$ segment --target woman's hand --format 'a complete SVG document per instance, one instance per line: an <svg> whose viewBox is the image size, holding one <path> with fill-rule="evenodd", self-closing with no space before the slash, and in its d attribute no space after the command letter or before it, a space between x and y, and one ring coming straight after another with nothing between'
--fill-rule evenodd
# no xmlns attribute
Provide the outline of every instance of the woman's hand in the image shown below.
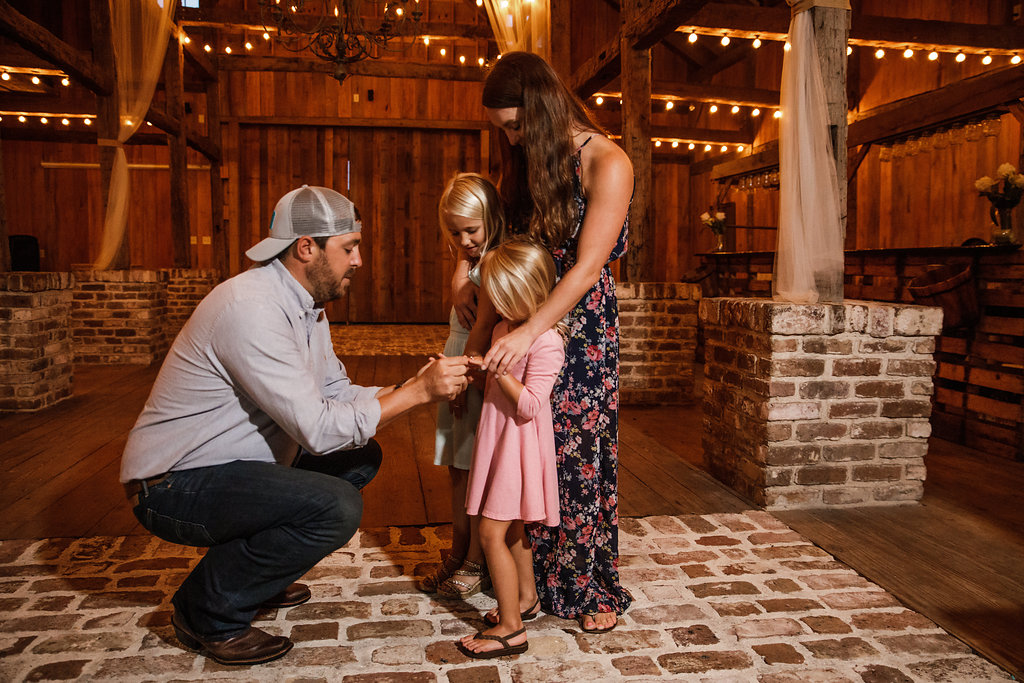
<svg viewBox="0 0 1024 683"><path fill-rule="evenodd" d="M488 372L492 372L498 375L502 375L524 358L536 337L525 323L500 338L491 346L483 360L483 366Z"/></svg>
<svg viewBox="0 0 1024 683"><path fill-rule="evenodd" d="M453 304L459 322L465 330L471 330L476 320L478 287L469 279L469 262L460 257L451 281Z"/></svg>

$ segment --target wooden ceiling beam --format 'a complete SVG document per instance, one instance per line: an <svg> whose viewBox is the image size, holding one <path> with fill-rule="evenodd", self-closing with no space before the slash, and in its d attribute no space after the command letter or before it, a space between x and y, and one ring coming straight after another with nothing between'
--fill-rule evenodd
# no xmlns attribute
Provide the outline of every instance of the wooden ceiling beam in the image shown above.
<svg viewBox="0 0 1024 683"><path fill-rule="evenodd" d="M459 66L428 64L417 64L405 62L378 60L364 60L347 65L348 75L393 78L433 79L455 81L484 81L486 71L476 65ZM217 59L217 66L224 71L265 71L334 73L335 63L322 60L296 57L271 57L220 55Z"/></svg>
<svg viewBox="0 0 1024 683"><path fill-rule="evenodd" d="M891 47L903 47L909 43L928 47L959 46L981 51L988 50L1012 51L1024 49L1024 31L1017 25L1000 26L916 19L906 19L855 14L851 19L849 38L850 44L885 44ZM761 7L731 3L707 3L686 22L680 22L676 30L683 32L695 30L728 32L735 37L783 40L788 33L791 15L788 7Z"/></svg>
<svg viewBox="0 0 1024 683"><path fill-rule="evenodd" d="M690 17L709 0L656 0L622 28L574 73L570 81L570 88L584 100L619 75L621 68L621 36L626 36L630 44L637 49L646 49L672 33L677 25Z"/></svg>
<svg viewBox="0 0 1024 683"><path fill-rule="evenodd" d="M60 68L94 92L103 95L109 95L113 92L114 83L112 75L97 69L92 56L69 45L38 24L30 20L13 8L7 0L0 0L0 32L33 54Z"/></svg>
<svg viewBox="0 0 1024 683"><path fill-rule="evenodd" d="M653 95L661 97L671 97L684 100L702 101L733 105L777 108L780 104L780 91L774 90L718 85L679 84L667 81L655 81L653 89Z"/></svg>

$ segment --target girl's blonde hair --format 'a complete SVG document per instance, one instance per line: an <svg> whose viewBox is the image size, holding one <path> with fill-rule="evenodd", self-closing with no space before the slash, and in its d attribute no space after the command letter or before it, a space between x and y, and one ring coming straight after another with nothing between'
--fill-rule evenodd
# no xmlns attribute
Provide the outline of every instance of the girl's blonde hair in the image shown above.
<svg viewBox="0 0 1024 683"><path fill-rule="evenodd" d="M485 239L480 251L484 254L495 245L500 243L504 235L504 210L496 188L488 179L477 173L457 173L448 182L438 204L438 213L439 223L446 238L454 247L458 248L449 230L448 215L481 220L483 224Z"/></svg>
<svg viewBox="0 0 1024 683"><path fill-rule="evenodd" d="M482 287L497 311L507 322L521 322L531 317L546 300L555 283L555 265L549 252L537 243L526 239L517 238L506 242L494 248L483 257L481 263Z"/></svg>

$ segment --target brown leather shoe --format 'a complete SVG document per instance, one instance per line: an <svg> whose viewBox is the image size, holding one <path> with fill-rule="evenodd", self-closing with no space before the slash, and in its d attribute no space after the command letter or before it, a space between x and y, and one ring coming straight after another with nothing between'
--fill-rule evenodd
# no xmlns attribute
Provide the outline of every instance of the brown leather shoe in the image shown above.
<svg viewBox="0 0 1024 683"><path fill-rule="evenodd" d="M224 640L211 641L202 639L185 626L176 612L171 619L178 640L189 649L198 651L224 665L249 665L267 662L281 657L293 647L292 641L282 636L273 636L259 628L251 627L240 635Z"/></svg>
<svg viewBox="0 0 1024 683"><path fill-rule="evenodd" d="M261 608L265 609L290 607L305 603L311 598L311 591L307 585L300 583L292 583L283 591L262 603Z"/></svg>

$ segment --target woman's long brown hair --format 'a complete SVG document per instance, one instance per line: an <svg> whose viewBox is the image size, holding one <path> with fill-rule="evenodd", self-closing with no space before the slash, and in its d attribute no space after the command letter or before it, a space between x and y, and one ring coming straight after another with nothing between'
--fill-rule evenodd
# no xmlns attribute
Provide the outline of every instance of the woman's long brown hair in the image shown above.
<svg viewBox="0 0 1024 683"><path fill-rule="evenodd" d="M505 159L501 182L502 199L507 203L510 225L519 225L529 217L530 235L550 247L556 247L569 237L578 218L573 195L573 169L571 161L574 128L604 133L578 98L564 85L550 66L539 56L523 52L510 52L501 57L488 75L483 91L483 106L494 109L519 108L522 133L521 149L513 148Z"/></svg>

